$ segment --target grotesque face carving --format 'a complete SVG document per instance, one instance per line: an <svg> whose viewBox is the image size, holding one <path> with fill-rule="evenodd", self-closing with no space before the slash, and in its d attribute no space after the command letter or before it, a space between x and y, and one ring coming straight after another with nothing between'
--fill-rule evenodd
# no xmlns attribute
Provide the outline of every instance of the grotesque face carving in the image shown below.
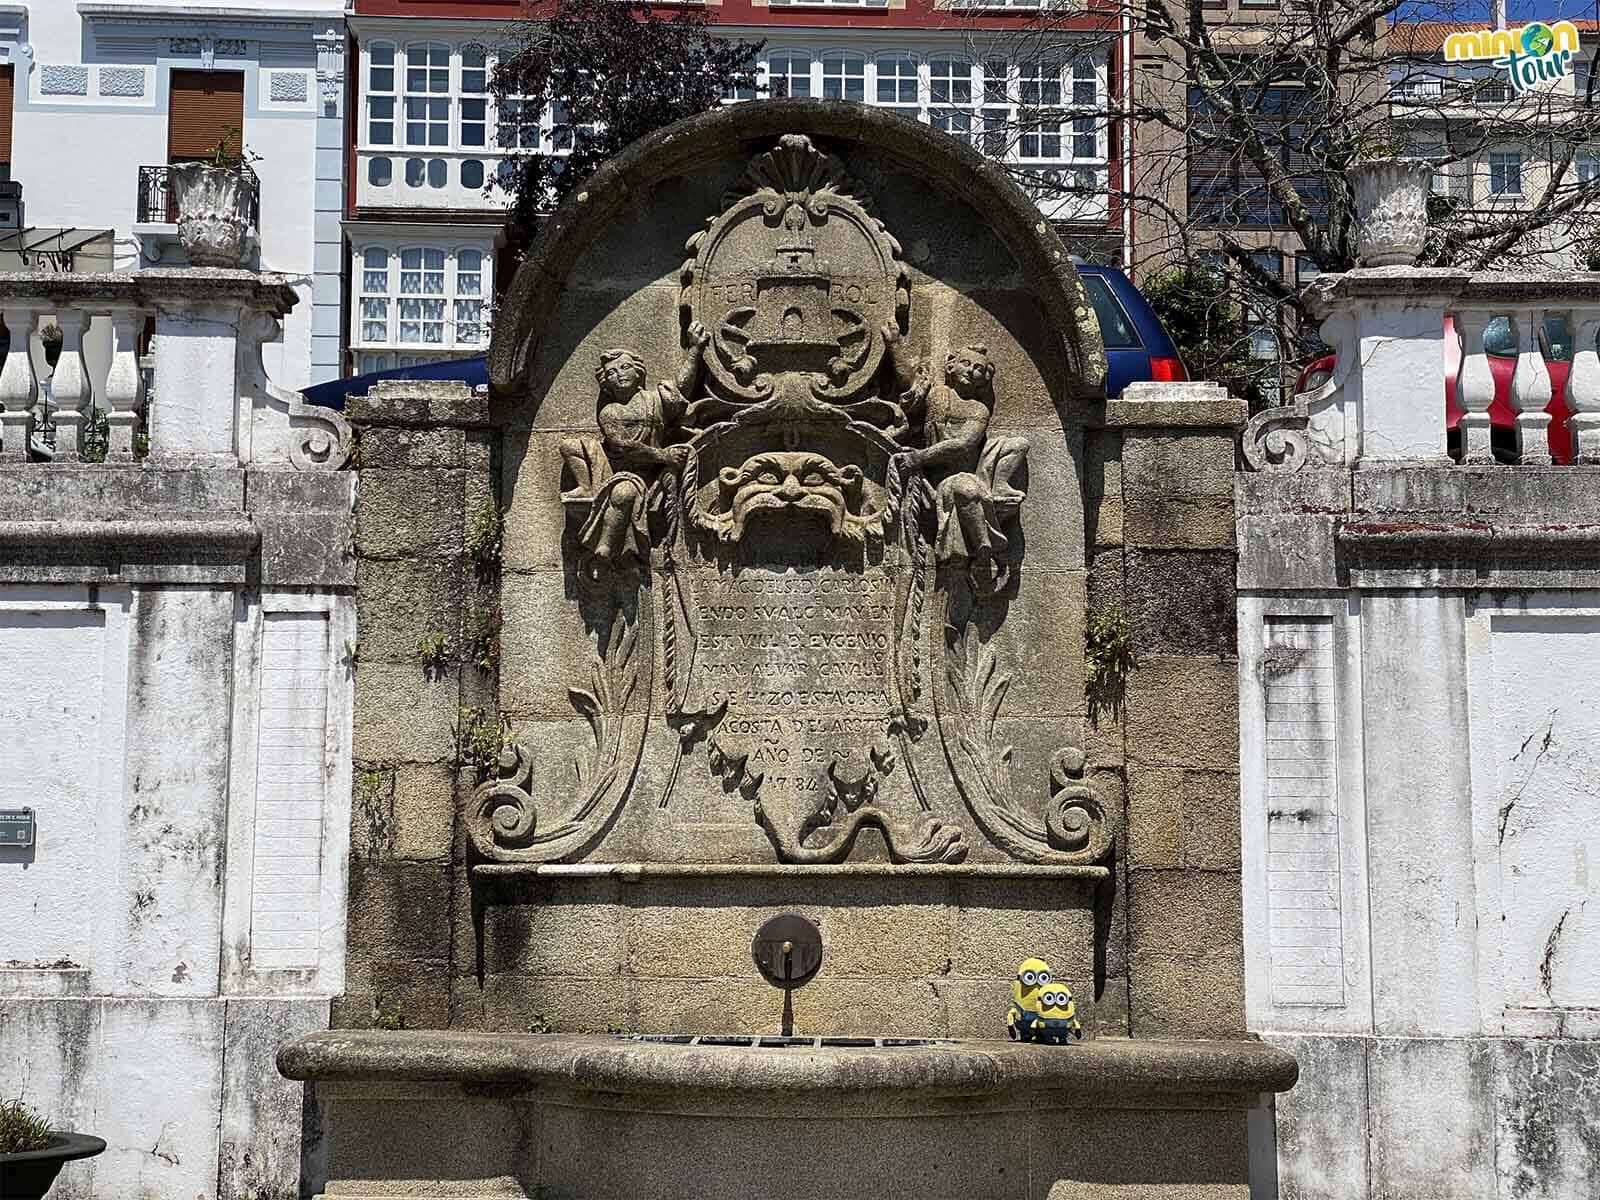
<svg viewBox="0 0 1600 1200"><path fill-rule="evenodd" d="M603 352L595 372L596 379L605 393L615 399L626 400L642 387L646 378L646 372L643 362L633 352L623 349L614 349Z"/></svg>
<svg viewBox="0 0 1600 1200"><path fill-rule="evenodd" d="M739 541L751 516L764 510L791 510L823 518L834 535L858 539L863 473L854 465L837 466L824 455L809 451L781 452L773 451L752 456L739 467L724 467L719 474L727 523L723 536L728 540Z"/></svg>
<svg viewBox="0 0 1600 1200"><path fill-rule="evenodd" d="M995 369L985 345L973 344L951 352L946 356L945 375L947 384L963 397L970 399L982 399L987 396L995 373Z"/></svg>

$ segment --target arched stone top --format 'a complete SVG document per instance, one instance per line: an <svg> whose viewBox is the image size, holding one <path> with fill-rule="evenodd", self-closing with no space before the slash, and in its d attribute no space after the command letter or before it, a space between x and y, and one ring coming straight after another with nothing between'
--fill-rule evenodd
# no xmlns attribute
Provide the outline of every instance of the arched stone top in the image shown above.
<svg viewBox="0 0 1600 1200"><path fill-rule="evenodd" d="M1106 369L1103 343L1085 291L1067 251L1031 199L1004 172L958 139L902 117L844 101L774 100L731 106L681 121L633 144L605 165L548 220L515 277L496 324L489 356L490 383L497 394L508 397L525 392L534 356L573 266L637 193L664 178L687 175L700 166L731 156L758 153L784 134L805 133L829 148L864 148L977 211L1019 265L1025 284L1037 297L1046 322L1060 342L1068 379L1083 399L1102 397Z"/></svg>

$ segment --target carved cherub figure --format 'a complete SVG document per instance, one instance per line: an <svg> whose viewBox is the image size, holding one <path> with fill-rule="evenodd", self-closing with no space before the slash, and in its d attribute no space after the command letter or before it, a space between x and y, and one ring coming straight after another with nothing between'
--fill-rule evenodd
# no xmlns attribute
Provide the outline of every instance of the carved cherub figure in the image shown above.
<svg viewBox="0 0 1600 1200"><path fill-rule="evenodd" d="M690 345L674 380L647 387L647 371L640 356L623 347L603 351L594 374L600 386L598 421L602 437L582 436L563 439L559 449L576 485L563 498L589 501L589 514L579 534L588 574L595 579L630 555L644 561L649 554L648 509L659 492L663 473L679 471L688 453L686 446L670 444L670 438L698 384L709 336L701 324L693 321L687 330Z"/></svg>
<svg viewBox="0 0 1600 1200"><path fill-rule="evenodd" d="M939 563L965 563L975 591L985 596L1006 585L1008 570L1002 557L1009 543L1000 526L1015 514L1026 495L1014 482L1030 448L1026 439L1016 435L989 437L995 369L986 346L974 343L947 354L942 384L933 382L925 370L916 370L907 362L897 327L887 325L883 334L907 415L922 420L925 446L905 453L906 466L929 473L934 482L938 521L934 555Z"/></svg>

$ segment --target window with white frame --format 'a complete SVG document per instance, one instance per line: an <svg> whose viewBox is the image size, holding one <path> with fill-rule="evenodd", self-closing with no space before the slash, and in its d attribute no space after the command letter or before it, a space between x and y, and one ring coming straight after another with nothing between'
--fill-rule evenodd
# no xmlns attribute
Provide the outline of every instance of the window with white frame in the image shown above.
<svg viewBox="0 0 1600 1200"><path fill-rule="evenodd" d="M1574 168L1577 180L1580 185L1588 185L1600 177L1600 147L1585 147L1578 150L1574 158Z"/></svg>
<svg viewBox="0 0 1600 1200"><path fill-rule="evenodd" d="M1518 196L1522 194L1522 154L1516 151L1494 151L1489 154L1489 192L1491 196Z"/></svg>
<svg viewBox="0 0 1600 1200"><path fill-rule="evenodd" d="M770 6L774 8L791 6L797 4L804 4L808 6L818 6L852 8L886 8L889 0L769 0Z"/></svg>
<svg viewBox="0 0 1600 1200"><path fill-rule="evenodd" d="M498 101L496 119L496 144L503 149L518 151L535 151L540 148L543 136L542 119L542 105L536 101L515 97L508 97Z"/></svg>
<svg viewBox="0 0 1600 1200"><path fill-rule="evenodd" d="M485 48L478 45L466 45L461 51L461 72L459 130L459 145L465 148L482 148L487 146L488 110L488 56Z"/></svg>
<svg viewBox="0 0 1600 1200"><path fill-rule="evenodd" d="M391 44L379 42L368 46L367 97L367 138L370 145L390 146L395 144L396 83L395 78L395 47Z"/></svg>
<svg viewBox="0 0 1600 1200"><path fill-rule="evenodd" d="M788 97L803 98L811 96L811 60L808 54L772 54L768 60L768 80L769 94L774 97Z"/></svg>
<svg viewBox="0 0 1600 1200"><path fill-rule="evenodd" d="M1012 116L1014 111L1015 89L1009 64L1003 60L986 60L982 67L983 107L981 113L983 127L981 147L984 156L999 160L1007 157L1013 134Z"/></svg>
<svg viewBox="0 0 1600 1200"><path fill-rule="evenodd" d="M934 127L964 139L969 138L973 132L974 67L970 62L947 58L934 58L929 61L929 121Z"/></svg>
<svg viewBox="0 0 1600 1200"><path fill-rule="evenodd" d="M1059 117L1063 98L1062 73L1060 67L1038 62L1021 64L1019 71L1019 100L1018 117L1021 130L1018 145L1019 156L1024 159L1058 159L1062 157L1062 122Z"/></svg>
<svg viewBox="0 0 1600 1200"><path fill-rule="evenodd" d="M875 72L874 105L897 112L912 119L919 119L921 110L918 61L910 57L891 55L879 55L874 62Z"/></svg>
<svg viewBox="0 0 1600 1200"><path fill-rule="evenodd" d="M414 43L406 47L405 88L405 145L412 147L444 147L450 145L451 97L451 51L448 45L440 43Z"/></svg>
<svg viewBox="0 0 1600 1200"><path fill-rule="evenodd" d="M839 99L864 103L866 96L866 65L864 57L848 54L829 54L821 59L822 83L822 96L826 99Z"/></svg>
<svg viewBox="0 0 1600 1200"><path fill-rule="evenodd" d="M358 299L358 319L359 341L370 344L385 344L391 341L389 320L390 316L390 252L384 247L367 247L361 254L360 285Z"/></svg>
<svg viewBox="0 0 1600 1200"><path fill-rule="evenodd" d="M486 339L484 312L490 289L488 253L482 248L467 247L451 250L437 246L365 246L356 251L359 285L355 299L357 343L362 349L407 348L437 352L481 347Z"/></svg>

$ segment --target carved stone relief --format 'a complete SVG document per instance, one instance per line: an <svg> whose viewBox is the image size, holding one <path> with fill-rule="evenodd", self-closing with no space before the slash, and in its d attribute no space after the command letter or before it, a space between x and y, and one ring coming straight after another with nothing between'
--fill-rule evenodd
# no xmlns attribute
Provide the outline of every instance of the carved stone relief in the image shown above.
<svg viewBox="0 0 1600 1200"><path fill-rule="evenodd" d="M559 445L576 603L596 648L589 687L571 689L572 706L591 726L593 751L570 782L536 778L526 745L506 751L502 776L479 787L466 821L476 851L491 860L560 861L594 850L629 799L648 735L670 747L648 793L631 796L667 825L759 831L770 856L789 863L843 862L871 828L893 862L955 864L986 840L985 854L1036 863L1089 863L1107 854L1110 836L1078 750L1063 751L1048 777L1013 784L997 722L1009 684L1006 613L1021 561L1017 522L1028 488L1026 437L989 431L1001 375L988 348L955 332L935 371L908 346L912 290L898 244L835 157L793 133L756 155L706 227L689 239L679 287L681 357L670 380L656 381L641 355L620 346L597 355L596 432L564 436Z"/></svg>

